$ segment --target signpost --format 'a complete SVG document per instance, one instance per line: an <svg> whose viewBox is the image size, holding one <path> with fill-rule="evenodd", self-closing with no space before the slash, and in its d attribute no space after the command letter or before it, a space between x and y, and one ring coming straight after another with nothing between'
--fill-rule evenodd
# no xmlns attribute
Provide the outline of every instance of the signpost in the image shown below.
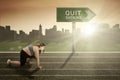
<svg viewBox="0 0 120 80"><path fill-rule="evenodd" d="M72 48L72 52L75 53L75 37L76 27L76 23L74 22L86 22L93 18L95 16L95 12L94 14L89 8L80 8L76 7L78 8L57 8L57 22L72 22L72 31L73 37Z"/></svg>

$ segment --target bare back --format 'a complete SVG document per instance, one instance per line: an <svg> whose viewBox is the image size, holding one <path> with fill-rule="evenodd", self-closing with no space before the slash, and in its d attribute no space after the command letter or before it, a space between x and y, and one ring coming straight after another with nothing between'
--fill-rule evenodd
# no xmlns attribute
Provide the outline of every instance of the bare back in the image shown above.
<svg viewBox="0 0 120 80"><path fill-rule="evenodd" d="M39 47L35 46L31 46L33 47L34 54L35 58L37 56L39 56ZM22 49L27 53L25 54L28 54L29 56L33 56L32 55L28 47L26 47Z"/></svg>

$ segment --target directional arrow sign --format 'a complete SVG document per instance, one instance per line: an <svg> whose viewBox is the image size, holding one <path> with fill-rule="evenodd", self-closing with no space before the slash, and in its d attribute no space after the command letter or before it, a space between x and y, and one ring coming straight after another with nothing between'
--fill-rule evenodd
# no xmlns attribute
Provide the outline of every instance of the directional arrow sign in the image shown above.
<svg viewBox="0 0 120 80"><path fill-rule="evenodd" d="M95 15L94 11L93 13L89 8L57 8L57 22L86 22L92 19Z"/></svg>

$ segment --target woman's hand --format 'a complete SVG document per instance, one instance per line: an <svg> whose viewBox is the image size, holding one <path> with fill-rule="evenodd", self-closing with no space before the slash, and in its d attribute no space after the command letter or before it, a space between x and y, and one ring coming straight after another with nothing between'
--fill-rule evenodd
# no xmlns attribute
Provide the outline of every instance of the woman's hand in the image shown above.
<svg viewBox="0 0 120 80"><path fill-rule="evenodd" d="M42 66L38 66L38 69L42 69Z"/></svg>

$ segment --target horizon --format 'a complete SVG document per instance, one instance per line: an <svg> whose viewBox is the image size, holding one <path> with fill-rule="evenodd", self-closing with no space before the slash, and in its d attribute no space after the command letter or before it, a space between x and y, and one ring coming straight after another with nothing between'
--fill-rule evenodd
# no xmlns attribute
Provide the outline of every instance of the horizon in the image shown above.
<svg viewBox="0 0 120 80"><path fill-rule="evenodd" d="M32 29L29 32L27 32L23 30L15 30L15 29L12 29L12 26L11 25L5 25L3 26L3 25L0 25L0 27L3 27L6 28L6 26L10 26L10 30L16 31L18 35L19 34L19 31L22 31L25 32L25 34L30 34L30 32L32 32L33 30L39 30L39 26L41 25L42 26L42 34L45 35L45 31L46 29L51 29L55 26L57 27L57 31L61 31L62 32L62 29L64 29L64 32L65 30L68 30L69 32L72 33L72 31L70 29L62 28L61 30L60 29L59 30L57 25L54 25L48 28L45 28L41 24L38 26L38 29ZM92 23L92 24L89 24L90 26L88 27L88 24L87 25L84 25L84 27L81 28L76 28L76 31L78 29L79 30L79 29L84 29L85 27L88 27L90 29L90 27L92 27L92 26L95 27L96 26L96 28L99 27L99 25L101 25L101 24L108 24L109 28L113 28L113 26L114 26L119 23L113 24L112 26L109 24L108 23L99 23L98 25L97 23ZM93 25L91 26L91 25ZM120 24L119 24L120 25ZM43 28L44 28L44 29Z"/></svg>
<svg viewBox="0 0 120 80"><path fill-rule="evenodd" d="M43 29L43 25L42 27L41 23L38 27L38 29L31 29L27 34L25 31L23 30L18 30L18 31L13 29L11 29L12 26L10 25L3 25L5 26L1 25L0 26L1 27L7 28L6 27L6 26L10 26L10 31L11 30L16 31L19 35L19 31L21 31L25 32L27 35L28 34L33 30L39 30L39 27L41 24L42 28L42 32L44 36L45 34L45 30L47 29L51 29L55 26L58 28L58 26L57 25L54 25L51 27ZM69 30L70 33L70 30L69 29L61 28L65 30ZM57 31L61 31L62 33L62 30L58 30L57 28Z"/></svg>

